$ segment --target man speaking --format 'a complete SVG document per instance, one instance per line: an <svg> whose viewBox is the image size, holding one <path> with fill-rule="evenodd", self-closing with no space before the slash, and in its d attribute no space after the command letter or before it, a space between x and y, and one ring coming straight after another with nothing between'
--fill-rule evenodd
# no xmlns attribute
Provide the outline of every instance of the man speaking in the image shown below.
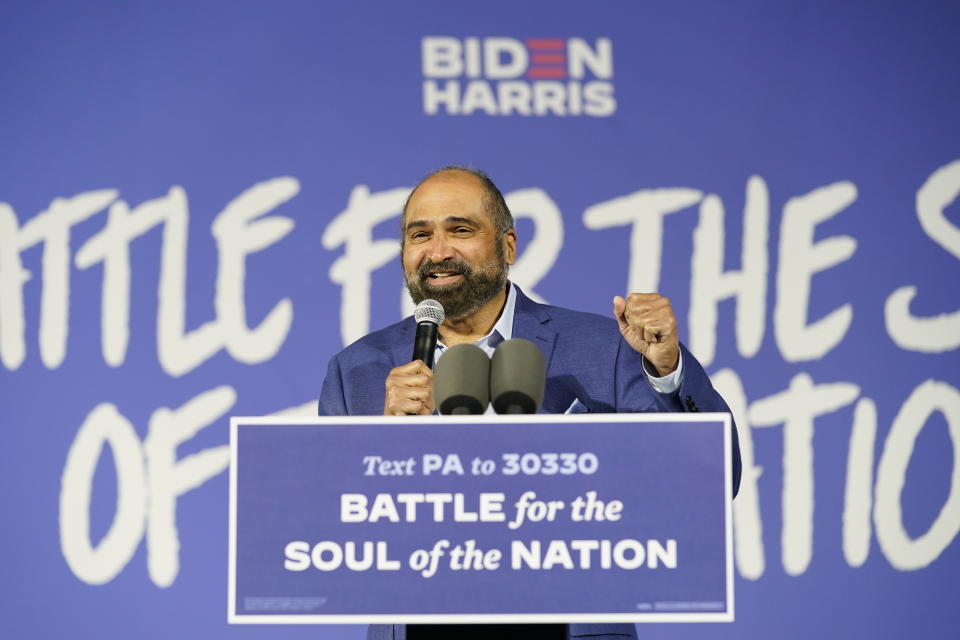
<svg viewBox="0 0 960 640"><path fill-rule="evenodd" d="M484 173L463 167L443 167L422 180L408 197L401 220L401 259L407 286L415 303L431 297L441 303L445 311L435 358L456 344L473 343L490 355L500 342L513 338L526 338L542 350L547 369L542 411L549 413L678 412L687 411L730 412L699 364L678 341L676 319L668 299L656 293L636 293L613 299L613 318L535 303L507 279L507 267L515 262L517 241L513 220L500 191ZM431 369L422 361L409 362L417 325L413 318L409 318L359 339L331 359L320 397L320 415L429 415L435 413ZM450 638L636 638L633 624L573 624L564 625L418 627L372 626L367 638L402 640L439 637ZM741 465L736 430L733 426L733 492L739 487Z"/></svg>

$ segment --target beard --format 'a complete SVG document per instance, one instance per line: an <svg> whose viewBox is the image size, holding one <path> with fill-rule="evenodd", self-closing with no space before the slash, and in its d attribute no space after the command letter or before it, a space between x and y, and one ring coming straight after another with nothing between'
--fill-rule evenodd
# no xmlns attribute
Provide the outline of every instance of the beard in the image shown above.
<svg viewBox="0 0 960 640"><path fill-rule="evenodd" d="M408 274L405 279L408 290L415 304L429 298L436 300L443 306L446 317L453 319L461 319L473 314L496 295L505 289L507 278L507 266L504 260L502 247L498 245L496 258L487 263L475 268L462 260L450 259L437 263L427 260L412 274ZM454 285L440 286L432 286L429 275L429 271L448 271L458 273L462 276L462 280Z"/></svg>

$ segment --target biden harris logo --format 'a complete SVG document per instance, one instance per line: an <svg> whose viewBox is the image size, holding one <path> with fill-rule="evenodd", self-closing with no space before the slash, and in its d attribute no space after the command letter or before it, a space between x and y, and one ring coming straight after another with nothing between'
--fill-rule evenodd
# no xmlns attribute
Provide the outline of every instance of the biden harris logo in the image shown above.
<svg viewBox="0 0 960 640"><path fill-rule="evenodd" d="M533 38L519 39L500 37L476 38L459 38L443 36L431 36L422 38L423 110L428 115L472 115L481 113L493 116L575 116L608 117L616 112L617 105L614 93L612 44L610 38L598 38L592 43L580 38Z"/></svg>

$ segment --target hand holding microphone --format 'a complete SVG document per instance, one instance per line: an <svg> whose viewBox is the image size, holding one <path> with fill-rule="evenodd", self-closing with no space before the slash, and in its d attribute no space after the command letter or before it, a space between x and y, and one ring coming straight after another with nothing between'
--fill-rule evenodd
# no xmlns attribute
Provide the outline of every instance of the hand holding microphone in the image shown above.
<svg viewBox="0 0 960 640"><path fill-rule="evenodd" d="M444 310L436 300L427 299L419 303L414 314L417 326L412 362L396 367L390 371L385 383L384 415L431 415L438 403L441 414L475 415L484 413L491 402L497 413L517 414L536 413L542 401L545 384L545 364L542 353L533 343L522 339L507 340L497 347L492 360L477 346L468 344L458 345L448 350L437 366L436 376L432 368L440 326L444 319Z"/></svg>
<svg viewBox="0 0 960 640"><path fill-rule="evenodd" d="M384 415L431 415L434 410L433 377L432 366L440 326L444 319L444 311L440 303L430 298L419 303L414 314L417 325L412 362L396 367L390 371L385 383Z"/></svg>

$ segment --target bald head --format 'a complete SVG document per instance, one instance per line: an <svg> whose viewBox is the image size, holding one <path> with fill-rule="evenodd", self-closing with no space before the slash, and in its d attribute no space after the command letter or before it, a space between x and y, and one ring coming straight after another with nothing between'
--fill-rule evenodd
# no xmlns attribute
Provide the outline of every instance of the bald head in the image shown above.
<svg viewBox="0 0 960 640"><path fill-rule="evenodd" d="M407 217L407 213L412 203L415 204L415 196L421 188L429 183L434 185L471 183L477 185L481 194L481 208L489 216L499 238L508 231L514 228L514 221L501 192L489 177L483 171L463 166L451 165L435 170L420 181L411 192L404 205L401 218L401 246L404 242Z"/></svg>

